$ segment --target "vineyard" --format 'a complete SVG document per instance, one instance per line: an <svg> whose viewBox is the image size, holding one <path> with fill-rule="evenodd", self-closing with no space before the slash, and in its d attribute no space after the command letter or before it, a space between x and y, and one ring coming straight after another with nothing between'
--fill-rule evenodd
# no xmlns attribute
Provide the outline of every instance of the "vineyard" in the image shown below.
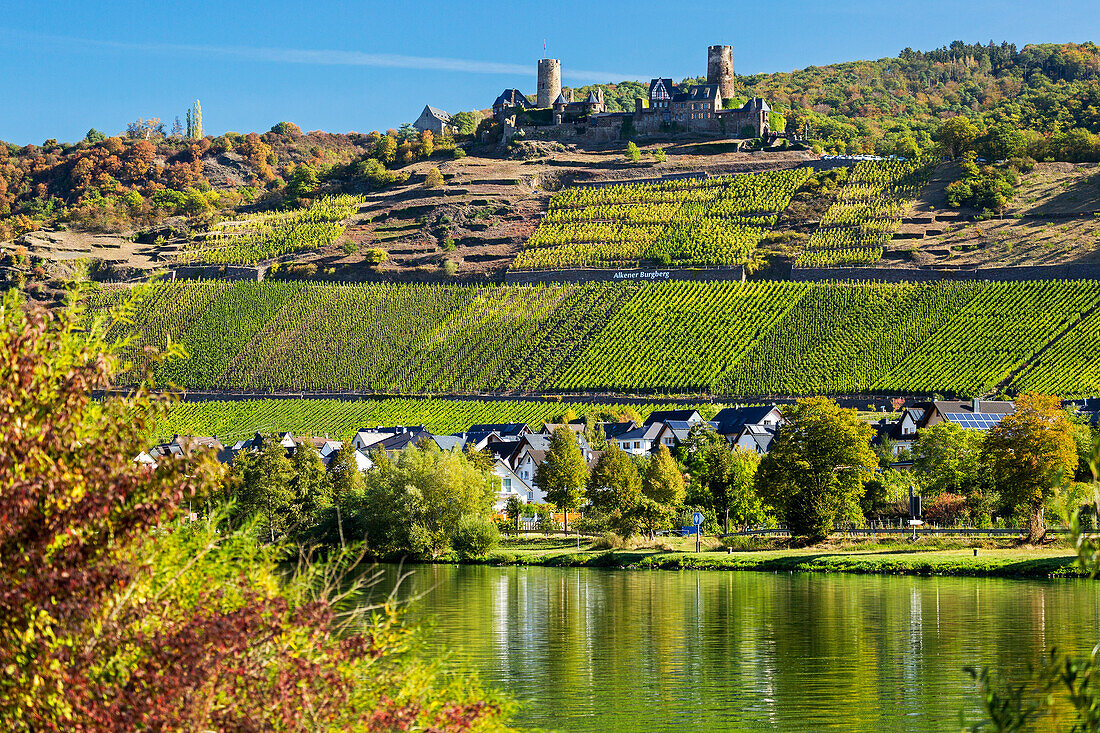
<svg viewBox="0 0 1100 733"><path fill-rule="evenodd" d="M214 225L208 232L190 241L177 258L183 263L224 264L253 264L294 252L317 249L333 244L344 232L342 221L352 215L361 201L361 197L346 195L319 198L306 209L257 213Z"/></svg>
<svg viewBox="0 0 1100 733"><path fill-rule="evenodd" d="M213 282L176 281L142 288L132 326L116 326L118 336L137 334L126 353L139 366L147 345L182 344L192 357L159 365L156 380L194 389L349 391L397 394L519 392L765 395L915 392L972 395L998 390L1041 389L1069 396L1100 392L1100 371L1097 367L1100 282L953 282L909 285L700 282L629 284L602 283L494 286ZM122 300L123 290L99 293L90 304L94 312Z"/></svg>
<svg viewBox="0 0 1100 733"><path fill-rule="evenodd" d="M684 179L654 183L568 188L552 196L547 213L511 266L515 270L533 270L569 267L632 266L646 260L681 266L723 266L743 263L811 172L808 167L766 173L734 175L709 179Z"/></svg>
<svg viewBox="0 0 1100 733"><path fill-rule="evenodd" d="M634 413L644 419L654 410L683 409L689 406L657 403L616 405L558 402L453 400L425 398L393 398L353 400L314 399L258 399L254 400L186 402L177 403L156 427L157 439L167 439L176 434L207 435L218 436L224 443L258 433L291 431L301 435L327 436L344 440L350 439L359 428L402 425L424 425L432 434L442 435L461 432L476 424L526 423L536 430L544 423L557 420L570 411L577 416ZM722 406L709 404L692 406L710 416Z"/></svg>
<svg viewBox="0 0 1100 733"><path fill-rule="evenodd" d="M915 158L909 161L891 160L857 162L833 204L826 210L817 228L795 261L797 267L828 267L872 264L881 259L884 245L888 243L900 225L910 200L915 197L930 175L932 164Z"/></svg>

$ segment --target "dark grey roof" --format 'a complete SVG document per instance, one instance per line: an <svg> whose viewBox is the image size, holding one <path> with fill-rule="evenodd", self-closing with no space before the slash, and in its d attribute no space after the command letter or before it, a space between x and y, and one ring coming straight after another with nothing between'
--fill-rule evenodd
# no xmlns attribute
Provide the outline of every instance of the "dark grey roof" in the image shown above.
<svg viewBox="0 0 1100 733"><path fill-rule="evenodd" d="M442 121L447 122L451 120L452 116L448 113L442 110L435 108L430 105L426 105L425 110L432 116Z"/></svg>
<svg viewBox="0 0 1100 733"><path fill-rule="evenodd" d="M590 91L589 95L585 101L586 104L598 104L599 100L595 92L596 91Z"/></svg>
<svg viewBox="0 0 1100 733"><path fill-rule="evenodd" d="M567 105L569 102L565 97L563 92L559 92L558 97L551 103L555 106L560 105Z"/></svg>
<svg viewBox="0 0 1100 733"><path fill-rule="evenodd" d="M950 413L974 413L972 400L960 401L938 400L933 403L937 411L942 415ZM1008 414L1015 411L1014 401L979 400L978 412L989 414Z"/></svg>
<svg viewBox="0 0 1100 733"><path fill-rule="evenodd" d="M659 410L651 413L643 424L648 425L655 422L680 421L690 421L700 419L697 410Z"/></svg>
<svg viewBox="0 0 1100 733"><path fill-rule="evenodd" d="M739 432L742 426L749 424L759 424L775 409L775 405L724 408L715 415L713 422L718 424L718 433L727 435Z"/></svg>
<svg viewBox="0 0 1100 733"><path fill-rule="evenodd" d="M600 425L604 432L604 435L609 438L615 438L628 432L635 430L638 426L632 421L615 423L601 423Z"/></svg>
<svg viewBox="0 0 1100 733"><path fill-rule="evenodd" d="M676 94L677 90L671 78L656 78L651 80L649 88L649 99L652 100L653 98L654 89L659 85L663 86L670 99Z"/></svg>
<svg viewBox="0 0 1100 733"><path fill-rule="evenodd" d="M699 85L691 87L687 90L679 92L673 96L673 102L683 102L712 100L720 98L720 87L716 84Z"/></svg>
<svg viewBox="0 0 1100 733"><path fill-rule="evenodd" d="M511 89L505 89L494 102L492 106L509 105L518 106L525 109L528 105L527 98L518 90L513 88Z"/></svg>
<svg viewBox="0 0 1100 733"><path fill-rule="evenodd" d="M422 438L433 440L433 435L425 430L420 432L407 432L396 435L379 442L370 448L380 447L386 451L401 450L405 449L410 444L415 444Z"/></svg>
<svg viewBox="0 0 1100 733"><path fill-rule="evenodd" d="M757 112L761 111L766 112L770 112L770 107L764 98L755 97L750 99L743 105L741 109L748 112Z"/></svg>
<svg viewBox="0 0 1100 733"><path fill-rule="evenodd" d="M486 433L495 432L502 436L514 435L518 436L529 430L527 424L523 423L508 423L506 424L479 424L471 425L467 432L472 433Z"/></svg>

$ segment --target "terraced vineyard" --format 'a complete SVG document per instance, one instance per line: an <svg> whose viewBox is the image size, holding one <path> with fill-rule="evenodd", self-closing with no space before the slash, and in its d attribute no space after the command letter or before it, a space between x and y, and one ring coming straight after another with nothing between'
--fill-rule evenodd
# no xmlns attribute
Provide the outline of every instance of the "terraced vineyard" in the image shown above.
<svg viewBox="0 0 1100 733"><path fill-rule="evenodd" d="M315 399L266 399L231 401L184 402L176 404L157 427L157 439L167 439L176 434L215 435L225 442L260 432L290 431L298 434L350 439L356 430L365 427L403 425L422 425L435 434L450 434L468 429L470 425L525 422L535 429L570 410L580 418L588 414L619 414L628 409L645 419L653 410L684 409L689 406L668 404L597 405L584 403L512 401L447 400L427 398L393 398L354 400ZM709 410L708 415L720 409L720 405L695 405L697 409Z"/></svg>
<svg viewBox="0 0 1100 733"><path fill-rule="evenodd" d="M639 261L654 261L682 266L731 265L743 263L788 203L795 190L810 176L809 167L756 174L743 174L710 179L684 179L654 183L568 188L551 197L549 210L511 266L517 270L534 270L567 267L603 267L636 265Z"/></svg>
<svg viewBox="0 0 1100 733"><path fill-rule="evenodd" d="M400 394L523 392L760 395L933 392L972 395L995 390L1040 388L1069 396L1099 392L1096 362L1100 282L886 284L733 283L727 282L497 286L172 282L148 287L133 319L138 337L128 349L139 360L144 344L163 346L169 336L183 345L193 357L160 366L157 379L193 389L340 390ZM92 306L102 308L122 298L118 292L98 295Z"/></svg>
<svg viewBox="0 0 1100 733"><path fill-rule="evenodd" d="M202 237L191 241L177 258L182 263L225 264L253 264L294 252L317 249L333 244L344 232L342 221L353 214L362 199L356 196L340 195L319 198L306 209L257 213L218 224Z"/></svg>
<svg viewBox="0 0 1100 733"><path fill-rule="evenodd" d="M825 267L872 264L881 259L884 245L888 243L900 225L909 201L914 198L928 178L933 164L927 161L911 160L858 161L853 168L845 185L841 188L835 201L825 212L816 231L812 234L803 251L796 257L795 265L799 267Z"/></svg>

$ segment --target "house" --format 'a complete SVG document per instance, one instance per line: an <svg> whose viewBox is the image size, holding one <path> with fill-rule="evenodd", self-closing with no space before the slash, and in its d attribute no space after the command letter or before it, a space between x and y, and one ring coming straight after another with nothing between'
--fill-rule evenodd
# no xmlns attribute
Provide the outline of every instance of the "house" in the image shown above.
<svg viewBox="0 0 1100 733"><path fill-rule="evenodd" d="M539 432L540 435L551 435L556 429L564 427L572 431L576 434L580 435L584 433L586 426L584 420L576 420L568 423L561 424L551 423L545 423Z"/></svg>
<svg viewBox="0 0 1100 733"><path fill-rule="evenodd" d="M651 80L648 95L649 110L669 110L671 101L674 95L678 94L678 90L673 83L671 78L656 78Z"/></svg>
<svg viewBox="0 0 1100 733"><path fill-rule="evenodd" d="M371 445L370 450L382 450L392 455L404 450L410 445L415 445L422 440L429 441L433 441L435 436L426 430L422 430L415 431L406 430L391 436Z"/></svg>
<svg viewBox="0 0 1100 733"><path fill-rule="evenodd" d="M946 421L955 423L965 428L986 431L998 424L1004 416L1015 411L1014 401L997 401L974 398L973 400L957 401L939 400L919 405L924 411L917 425L918 430Z"/></svg>
<svg viewBox="0 0 1100 733"><path fill-rule="evenodd" d="M769 451L771 443L778 429L779 424L758 424L750 423L742 426L736 435L730 436L730 443L734 449L739 448L761 454L765 454Z"/></svg>
<svg viewBox="0 0 1100 733"><path fill-rule="evenodd" d="M597 424L607 439L616 439L623 434L634 430L640 427L632 420L628 420L623 422L601 422Z"/></svg>
<svg viewBox="0 0 1100 733"><path fill-rule="evenodd" d="M691 87L686 90L677 92L673 95L669 106L671 114L671 119L679 123L716 119L716 113L722 110L722 101L718 84L705 84Z"/></svg>
<svg viewBox="0 0 1100 733"><path fill-rule="evenodd" d="M631 455L640 456L648 456L657 444L657 438L664 428L664 423L651 423L620 434L608 440L615 440L623 451Z"/></svg>
<svg viewBox="0 0 1100 733"><path fill-rule="evenodd" d="M692 424L703 421L697 410L659 410L651 413L643 423L645 425L660 422L677 421Z"/></svg>
<svg viewBox="0 0 1100 733"><path fill-rule="evenodd" d="M215 437L205 436L177 435L169 441L154 446L147 451L142 451L134 458L135 462L155 467L161 458L169 455L176 456L188 455L199 450L209 450L214 451L218 462L227 463L232 460L233 451Z"/></svg>
<svg viewBox="0 0 1100 733"><path fill-rule="evenodd" d="M452 121L452 116L448 113L444 111L433 107L429 105L426 105L416 121L412 123L413 127L421 131L429 131L438 136L442 136L456 131L456 127Z"/></svg>
<svg viewBox="0 0 1100 733"><path fill-rule="evenodd" d="M518 443L513 443L514 449L508 460L513 469L522 480L533 486L536 468L545 460L546 453L549 451L551 436L547 434L540 434L525 435ZM583 436L578 434L576 438L583 458L587 464L592 460L593 452Z"/></svg>
<svg viewBox="0 0 1100 733"><path fill-rule="evenodd" d="M717 429L717 423L700 421L691 422L680 420L665 420L660 423L661 427L656 436L654 443L654 448L658 445L663 445L670 450L686 440L692 428L697 425L704 424L710 425L713 429Z"/></svg>
<svg viewBox="0 0 1100 733"><path fill-rule="evenodd" d="M781 411L774 405L725 408L717 413L711 422L718 424L716 430L720 435L731 436L739 435L746 425L753 425L774 428L785 422Z"/></svg>
<svg viewBox="0 0 1100 733"><path fill-rule="evenodd" d="M422 425L416 426L402 426L367 428L357 430L352 442L353 447L359 450L366 450L372 446L394 436L408 432L417 433L427 432L426 427Z"/></svg>
<svg viewBox="0 0 1100 733"><path fill-rule="evenodd" d="M503 512L509 499L515 497L522 503L540 503L545 501L545 495L534 486L533 481L524 481L504 458L497 456L491 473L501 481L500 489L494 502L494 511Z"/></svg>

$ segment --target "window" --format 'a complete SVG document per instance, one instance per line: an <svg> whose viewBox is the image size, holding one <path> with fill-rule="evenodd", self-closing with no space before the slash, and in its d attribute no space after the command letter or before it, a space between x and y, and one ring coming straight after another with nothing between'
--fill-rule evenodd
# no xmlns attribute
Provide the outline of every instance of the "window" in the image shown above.
<svg viewBox="0 0 1100 733"><path fill-rule="evenodd" d="M673 445L673 438L671 437L666 437L664 440L665 446L669 446Z"/></svg>
<svg viewBox="0 0 1100 733"><path fill-rule="evenodd" d="M511 478L503 478L503 489L507 492L511 491Z"/></svg>
<svg viewBox="0 0 1100 733"><path fill-rule="evenodd" d="M641 448L641 444L640 441L635 441L634 444L634 449L639 449Z"/></svg>

